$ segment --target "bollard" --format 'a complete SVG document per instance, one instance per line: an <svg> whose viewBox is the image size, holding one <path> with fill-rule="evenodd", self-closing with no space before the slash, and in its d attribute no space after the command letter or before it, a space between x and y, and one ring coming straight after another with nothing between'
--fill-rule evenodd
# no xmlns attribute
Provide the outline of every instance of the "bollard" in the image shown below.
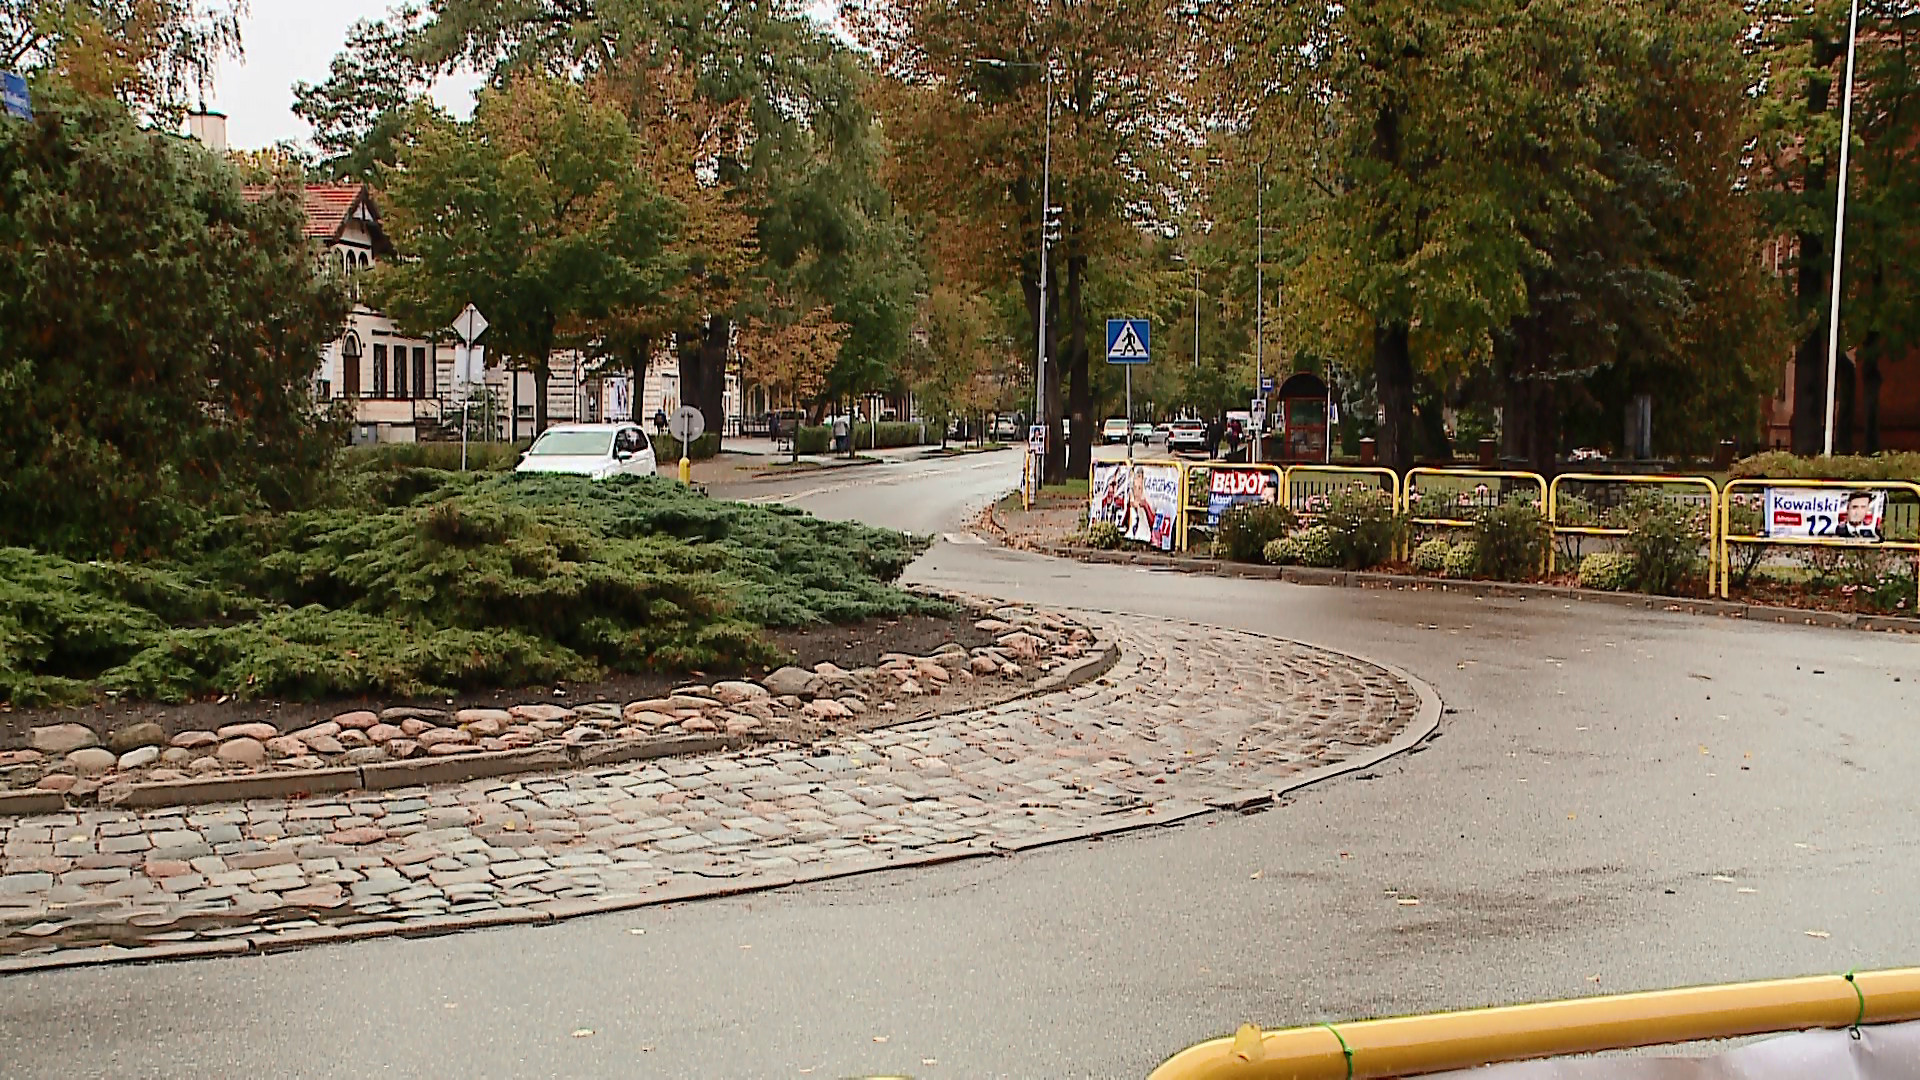
<svg viewBox="0 0 1920 1080"><path fill-rule="evenodd" d="M1733 439L1722 439L1718 445L1714 461L1714 470L1720 472L1729 472L1736 458L1736 445Z"/></svg>
<svg viewBox="0 0 1920 1080"><path fill-rule="evenodd" d="M678 478L680 483L684 485L691 485L691 465L690 458L683 454L679 462L679 467Z"/></svg>
<svg viewBox="0 0 1920 1080"><path fill-rule="evenodd" d="M1361 439L1359 443L1360 457L1360 463L1364 466L1372 466L1376 464L1377 458L1377 445L1375 439L1368 437Z"/></svg>
<svg viewBox="0 0 1920 1080"><path fill-rule="evenodd" d="M1481 438L1478 442L1478 467L1485 470L1493 470L1497 463L1497 441L1491 438Z"/></svg>

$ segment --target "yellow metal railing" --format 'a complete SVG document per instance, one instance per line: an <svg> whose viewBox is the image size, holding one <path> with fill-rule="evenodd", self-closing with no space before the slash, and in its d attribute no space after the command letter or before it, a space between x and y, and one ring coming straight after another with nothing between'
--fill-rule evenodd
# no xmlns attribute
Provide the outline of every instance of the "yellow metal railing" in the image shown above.
<svg viewBox="0 0 1920 1080"><path fill-rule="evenodd" d="M1625 527L1593 525L1565 525L1560 520L1560 490L1564 483L1599 484L1621 483L1671 487L1698 487L1703 489L1707 497L1708 527L1707 545L1708 581L1708 596L1713 594L1722 556L1720 544L1721 524L1720 491L1710 478L1698 476L1656 475L1619 475L1571 473L1556 476L1548 487L1547 517L1554 534L1609 537L1627 536L1631 531ZM1557 550L1549 550L1549 573L1557 568Z"/></svg>
<svg viewBox="0 0 1920 1080"><path fill-rule="evenodd" d="M1401 481L1398 474L1387 468L1364 466L1296 465L1285 468L1285 482L1287 505L1297 513L1304 513L1295 492L1295 476L1329 478L1326 486L1333 488L1341 487L1334 478L1347 478L1354 482L1346 486L1354 486L1363 479L1386 480L1385 489L1391 497L1395 510L1401 509ZM1305 497L1309 499L1322 492L1304 492Z"/></svg>
<svg viewBox="0 0 1920 1080"><path fill-rule="evenodd" d="M1737 489L1755 490L1764 501L1767 488L1797 488L1897 492L1910 494L1920 501L1920 484L1902 481L1830 481L1763 479L1731 479L1723 488L1720 501L1719 544L1720 592L1723 599L1730 597L1731 549L1734 544L1750 544L1793 547L1816 547L1856 551L1903 550L1920 553L1920 540L1893 540L1884 538L1874 542L1815 537L1769 537L1762 534L1733 534L1731 509ZM1920 579L1920 560L1916 560L1916 579ZM1916 603L1920 605L1920 595L1916 595Z"/></svg>
<svg viewBox="0 0 1920 1080"><path fill-rule="evenodd" d="M1649 992L1263 1032L1249 1024L1233 1036L1210 1040L1179 1052L1151 1073L1151 1080L1385 1080L1515 1061L1820 1028L1840 1028L1920 1019L1920 967L1836 976L1820 976Z"/></svg>
<svg viewBox="0 0 1920 1080"><path fill-rule="evenodd" d="M1425 501L1418 487L1418 480L1424 476L1459 481L1484 481L1475 487L1474 498L1463 504L1456 499L1451 508L1458 509L1462 504L1475 509L1495 505L1500 501L1500 493L1485 481L1524 481L1537 489L1539 505L1545 507L1548 496L1548 482L1538 473L1519 471L1461 469L1414 468L1407 473L1403 485L1402 505L1411 525L1457 528L1472 527L1475 523L1471 518L1428 516L1420 513L1429 508L1415 505Z"/></svg>

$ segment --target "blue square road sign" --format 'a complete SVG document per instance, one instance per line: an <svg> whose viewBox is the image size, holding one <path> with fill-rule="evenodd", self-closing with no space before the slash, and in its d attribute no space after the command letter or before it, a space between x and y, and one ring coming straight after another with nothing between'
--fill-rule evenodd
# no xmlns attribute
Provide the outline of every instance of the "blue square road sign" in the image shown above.
<svg viewBox="0 0 1920 1080"><path fill-rule="evenodd" d="M1109 319L1107 323L1107 361L1111 364L1147 364L1150 359L1150 324L1148 319Z"/></svg>

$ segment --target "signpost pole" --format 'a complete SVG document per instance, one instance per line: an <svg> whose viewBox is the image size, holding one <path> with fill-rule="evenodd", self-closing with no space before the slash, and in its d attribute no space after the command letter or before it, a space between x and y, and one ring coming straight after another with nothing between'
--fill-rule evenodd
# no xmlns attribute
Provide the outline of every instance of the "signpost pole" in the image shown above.
<svg viewBox="0 0 1920 1080"><path fill-rule="evenodd" d="M1125 367L1126 403L1127 428L1126 435L1126 452L1127 460L1131 463L1133 456L1133 446L1132 427L1133 421L1131 375L1133 365L1129 363Z"/></svg>

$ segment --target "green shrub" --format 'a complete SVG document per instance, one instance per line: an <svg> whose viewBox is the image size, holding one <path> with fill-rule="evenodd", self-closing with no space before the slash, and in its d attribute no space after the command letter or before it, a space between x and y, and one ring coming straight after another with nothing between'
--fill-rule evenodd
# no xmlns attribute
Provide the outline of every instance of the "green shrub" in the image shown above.
<svg viewBox="0 0 1920 1080"><path fill-rule="evenodd" d="M1257 562L1263 558L1266 546L1274 540L1284 537L1294 528L1296 521L1293 512L1284 506L1262 503L1253 503L1231 507L1221 515L1215 541L1215 550L1221 558L1238 562Z"/></svg>
<svg viewBox="0 0 1920 1080"><path fill-rule="evenodd" d="M1327 525L1315 525L1297 532L1292 538L1297 543L1298 561L1300 565L1317 568L1337 568L1345 565L1345 555L1349 549L1349 543L1346 538L1332 527Z"/></svg>
<svg viewBox="0 0 1920 1080"><path fill-rule="evenodd" d="M1414 548L1411 561L1414 568L1423 573L1436 574L1444 571L1447 557L1453 547L1446 538L1435 537L1424 541Z"/></svg>
<svg viewBox="0 0 1920 1080"><path fill-rule="evenodd" d="M402 467L375 473L405 484L346 489L352 505L287 515L219 518L196 533L198 556L190 563L163 566L73 562L20 549L0 549L0 694L17 704L73 699L104 689L173 701L216 694L296 699L365 694L406 696L596 677L609 672L742 670L777 659L763 630L945 610L945 606L890 586L925 543L861 525L821 521L789 508L716 502L654 477L595 482L576 477L457 473Z"/></svg>
<svg viewBox="0 0 1920 1080"><path fill-rule="evenodd" d="M1475 572L1477 576L1496 580L1513 581L1529 580L1539 575L1545 567L1552 537L1551 528L1537 505L1529 501L1513 500L1480 510L1472 534L1476 561Z"/></svg>
<svg viewBox="0 0 1920 1080"><path fill-rule="evenodd" d="M1351 488L1335 493L1317 523L1329 530L1335 552L1333 564L1352 570L1369 569L1390 561L1394 558L1405 530L1405 520L1396 512L1391 495L1376 489Z"/></svg>
<svg viewBox="0 0 1920 1080"><path fill-rule="evenodd" d="M658 463L664 466L677 463L681 456L681 443L670 433L650 435ZM706 460L715 457L719 452L721 439L716 433L704 434L692 444L689 460Z"/></svg>
<svg viewBox="0 0 1920 1080"><path fill-rule="evenodd" d="M1292 537L1281 537L1268 542L1262 550L1263 561L1270 565L1283 566L1298 564L1301 560L1302 544L1299 539Z"/></svg>
<svg viewBox="0 0 1920 1080"><path fill-rule="evenodd" d="M1116 550L1120 548L1124 537L1118 525L1108 521L1098 521L1091 524L1087 530L1086 541L1088 546L1097 550Z"/></svg>
<svg viewBox="0 0 1920 1080"><path fill-rule="evenodd" d="M1734 493L1735 502L1729 504L1727 520L1729 535L1748 536L1763 536L1765 531L1764 513L1754 496L1743 493ZM1729 561L1728 573L1733 586L1744 588L1749 585L1768 552L1767 546L1757 543L1727 544Z"/></svg>
<svg viewBox="0 0 1920 1080"><path fill-rule="evenodd" d="M1884 453L1870 456L1850 455L1803 457L1780 451L1772 451L1742 459L1734 463L1729 475L1733 478L1855 481L1920 480L1920 453L1911 452Z"/></svg>
<svg viewBox="0 0 1920 1080"><path fill-rule="evenodd" d="M1463 579L1472 577L1478 565L1478 556L1475 544L1469 539L1452 545L1445 556L1443 570L1445 577Z"/></svg>
<svg viewBox="0 0 1920 1080"><path fill-rule="evenodd" d="M1673 595L1701 573L1701 548L1708 542L1708 527L1703 510L1667 499L1655 492L1636 492L1626 506L1629 534L1621 541L1621 550L1633 557L1634 587L1640 591L1658 595Z"/></svg>
<svg viewBox="0 0 1920 1080"><path fill-rule="evenodd" d="M457 471L461 467L462 445L457 441L435 441L350 447L342 451L342 463L348 470L383 471L414 469ZM511 471L530 444L530 439L515 442L469 441L466 446L467 468L472 471Z"/></svg>
<svg viewBox="0 0 1920 1080"><path fill-rule="evenodd" d="M861 421L851 426L852 442L856 450L873 449L877 447L882 449L937 444L940 439L940 426L932 423L906 422L881 422L877 426ZM823 425L801 428L799 452L803 454L824 454L832 451L832 433L829 427Z"/></svg>
<svg viewBox="0 0 1920 1080"><path fill-rule="evenodd" d="M1579 585L1584 588L1609 591L1623 591L1632 587L1636 579L1633 555L1622 552L1597 552L1587 556L1580 561L1578 569Z"/></svg>

